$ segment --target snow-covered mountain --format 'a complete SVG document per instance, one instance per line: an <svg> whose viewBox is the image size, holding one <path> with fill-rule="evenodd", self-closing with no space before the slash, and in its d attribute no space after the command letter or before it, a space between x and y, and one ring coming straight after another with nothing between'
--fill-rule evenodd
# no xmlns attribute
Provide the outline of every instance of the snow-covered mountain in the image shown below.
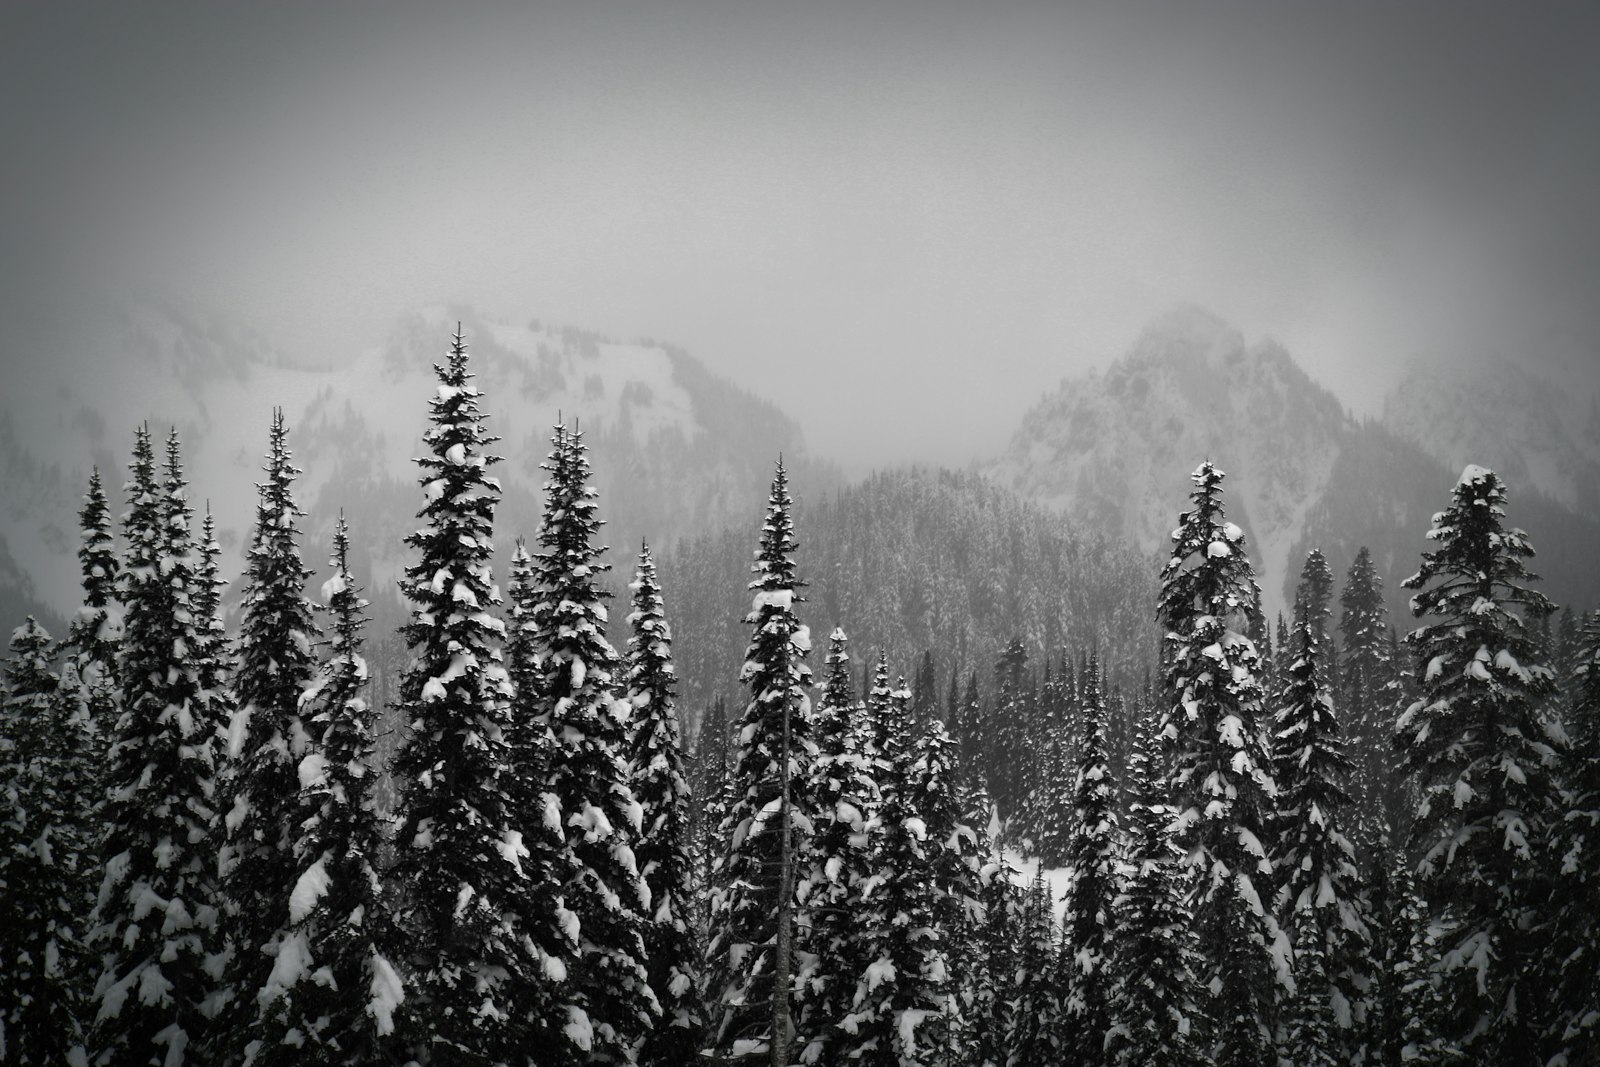
<svg viewBox="0 0 1600 1067"><path fill-rule="evenodd" d="M1600 353L1567 346L1555 352L1541 352L1538 360L1505 357L1453 360L1448 366L1436 360L1415 359L1385 401L1381 420L1390 431L1411 441L1453 469L1471 461L1490 466L1515 485L1524 484L1590 518L1600 520L1600 387L1593 372Z"/></svg>
<svg viewBox="0 0 1600 1067"><path fill-rule="evenodd" d="M1334 458L1354 427L1337 398L1311 380L1281 347L1269 341L1247 344L1241 332L1205 311L1186 307L1151 323L1126 355L1104 370L1066 381L1027 414L1004 454L986 470L995 479L1090 526L1128 539L1152 556L1164 548L1189 491L1189 474L1208 456L1229 475L1226 485L1229 515L1247 530L1269 610L1276 611L1291 547L1299 535L1307 512L1327 482Z"/></svg>
<svg viewBox="0 0 1600 1067"><path fill-rule="evenodd" d="M1188 497L1190 472L1208 456L1229 475L1225 487L1229 515L1246 529L1269 617L1287 608L1305 551L1319 546L1341 572L1362 544L1370 545L1388 586L1391 609L1402 628L1405 597L1398 583L1416 569L1430 515L1446 504L1455 474L1465 462L1502 463L1512 491L1512 521L1528 528L1539 550L1547 594L1585 605L1600 593L1584 546L1600 543L1600 525L1569 507L1583 499L1581 489L1555 494L1554 487L1585 485L1580 439L1565 420L1543 440L1515 427L1532 426L1546 386L1505 374L1498 399L1481 387L1437 388L1440 371L1417 371L1415 385L1402 387L1429 416L1405 421L1434 427L1433 441L1471 434L1436 454L1379 423L1352 420L1337 397L1311 379L1282 347L1271 341L1248 343L1239 331L1203 310L1185 308L1158 319L1109 368L1066 381L1027 413L1003 456L984 468L993 478L1083 524L1130 540L1157 559ZM1512 442L1511 448L1491 449L1499 434Z"/></svg>
<svg viewBox="0 0 1600 1067"><path fill-rule="evenodd" d="M803 468L806 491L823 492L837 480L830 467L807 460L799 428L777 408L712 375L685 352L655 343L624 343L537 322L496 322L466 309L430 309L405 317L381 342L335 370L292 366L245 331L149 303L123 303L65 322L36 319L28 336L8 344L8 382L0 412L0 587L65 613L77 602L77 508L92 464L98 464L117 514L135 425L146 420L158 439L178 427L196 507L209 503L219 525L225 576L237 576L254 511L255 489L273 406L284 408L297 465L304 469L297 496L308 511L306 558L319 565L338 509L348 513L356 540L371 556L358 561L380 597L406 560L401 538L414 527L421 501L414 464L434 387L432 364L442 359L459 318L504 460L495 470L507 489L496 532L508 550L515 535L536 533L549 431L558 413L581 426L591 447L613 563L624 571L642 535L661 545L733 522L759 522L775 455Z"/></svg>

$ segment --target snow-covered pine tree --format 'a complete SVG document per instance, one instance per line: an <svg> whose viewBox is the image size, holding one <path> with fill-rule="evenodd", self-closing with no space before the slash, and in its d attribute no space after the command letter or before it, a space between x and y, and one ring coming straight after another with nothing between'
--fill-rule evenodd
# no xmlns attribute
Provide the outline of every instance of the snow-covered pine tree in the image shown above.
<svg viewBox="0 0 1600 1067"><path fill-rule="evenodd" d="M1272 870L1263 836L1274 791L1255 649L1244 632L1256 585L1244 548L1243 530L1225 519L1221 497L1222 472L1208 461L1193 474L1192 509L1181 514L1171 558L1162 571L1158 618L1165 631L1163 661L1168 705L1160 730L1170 740L1173 761L1167 787L1175 809L1176 841L1185 858L1188 897L1204 966L1200 988L1209 990L1210 1048L1214 1062L1225 1067L1256 1067L1270 1059L1272 1011L1278 987L1292 985L1283 936L1261 896L1272 884Z"/></svg>
<svg viewBox="0 0 1600 1067"><path fill-rule="evenodd" d="M579 930L563 902L564 886L576 880L577 858L567 844L555 796L548 790L555 745L548 705L541 699L543 669L534 611L541 596L532 556L519 538L510 563L508 593L510 612L504 659L514 690L510 720L505 728L507 789L513 811L520 813L521 869L527 880L520 894L508 904L533 974L549 980L524 982L512 991L523 1043L544 1050L545 1062L555 1065L582 1063L587 1054L566 1027L581 1013L587 1018L578 990L566 977L578 970Z"/></svg>
<svg viewBox="0 0 1600 1067"><path fill-rule="evenodd" d="M176 432L169 437L164 479L158 483L148 429L137 431L129 485L130 507L124 522L125 556L118 593L124 609L125 627L118 668L124 702L108 754L104 871L92 925L91 946L102 955L89 1044L91 1063L104 1064L159 1062L168 1067L190 1063L189 1045L205 1040L220 975L214 951L217 921L214 844L215 707L201 675L210 631L197 625L194 601L198 558L189 530L190 517Z"/></svg>
<svg viewBox="0 0 1600 1067"><path fill-rule="evenodd" d="M982 913L968 949L971 965L966 969L971 985L963 991L973 1034L970 1062L976 1067L1007 1067L1012 1064L1020 1006L1016 996L1022 943L1027 935L1026 895L1014 882L1015 869L1009 865L998 842L991 842L992 851L979 872Z"/></svg>
<svg viewBox="0 0 1600 1067"><path fill-rule="evenodd" d="M913 721L918 727L938 716L938 687L932 650L925 650L920 655L917 668L913 678L911 688L912 697L911 712Z"/></svg>
<svg viewBox="0 0 1600 1067"><path fill-rule="evenodd" d="M1388 657L1387 615L1383 594L1383 583L1367 546L1361 546L1349 569L1340 596L1341 613L1338 626L1341 644L1340 672L1334 682L1337 701L1346 730L1353 767L1349 790L1357 823L1350 828L1375 827L1391 815L1393 784L1395 780L1392 721L1398 710L1388 705L1391 694L1388 687L1394 668ZM1383 865L1382 857L1370 856L1372 865Z"/></svg>
<svg viewBox="0 0 1600 1067"><path fill-rule="evenodd" d="M672 1067L692 1061L702 1046L704 1019L700 998L700 949L693 920L694 894L689 818L690 798L680 737L669 629L654 561L647 544L642 546L632 584L631 632L626 649L623 679L632 716L628 776L643 813L643 825L634 854L649 893L649 909L643 935L650 987L662 1010L638 1054L638 1062L649 1067Z"/></svg>
<svg viewBox="0 0 1600 1067"><path fill-rule="evenodd" d="M490 570L494 512L501 490L486 468L498 459L485 451L496 439L486 430L459 326L446 361L434 366L438 381L423 441L428 453L417 459L425 502L422 528L405 538L418 557L406 569L399 588L411 606L411 618L401 631L411 657L399 679L398 704L408 735L393 764L399 792L392 878L398 898L397 943L380 947L387 958L407 969L405 999L395 1018L398 1035L423 1063L494 1063L512 1056L522 1034L522 1021L511 1014L521 988L544 978L532 974L508 916L528 881L519 864L521 813L513 808L507 782L507 732L511 686L498 649L505 627L490 611L501 600Z"/></svg>
<svg viewBox="0 0 1600 1067"><path fill-rule="evenodd" d="M1600 1004L1596 1004L1595 991L1600 988L1600 613L1590 613L1570 643L1574 665L1567 686L1570 702L1570 750L1566 765L1565 785L1572 805L1555 837L1561 875L1554 899L1552 929L1555 933L1552 957L1556 964L1557 1000L1550 1027L1554 1046L1565 1052L1569 1065L1600 1062Z"/></svg>
<svg viewBox="0 0 1600 1067"><path fill-rule="evenodd" d="M238 706L228 730L228 769L223 792L227 844L222 873L223 902L233 946L226 979L234 998L221 1019L212 1053L216 1064L241 1063L255 1034L252 1025L273 972L286 909L298 872L293 854L298 791L297 765L307 752L308 734L301 721L299 698L316 671L314 645L319 635L305 588L310 572L301 557L297 521L303 514L294 501L293 482L302 471L293 465L282 410L275 409L271 419L264 481L259 483L254 533L246 558L246 576L241 599L242 619L233 692Z"/></svg>
<svg viewBox="0 0 1600 1067"><path fill-rule="evenodd" d="M1011 824L1021 829L1020 808L1025 797L1026 775L1019 772L1029 764L1025 730L1028 714L1026 695L1028 683L1027 650L1019 637L1013 637L998 657L994 669L996 685L994 709L989 718L986 751L986 778L991 790L992 798L999 808L1008 839L1014 831Z"/></svg>
<svg viewBox="0 0 1600 1067"><path fill-rule="evenodd" d="M716 835L728 808L729 766L729 726L724 698L717 696L709 707L702 711L695 741L694 780L691 790L694 820L694 845L696 856L697 922L702 946L710 943L710 906L714 867L726 845ZM701 976L704 985L706 972L703 966Z"/></svg>
<svg viewBox="0 0 1600 1067"><path fill-rule="evenodd" d="M1135 738L1129 766L1128 864L1112 907L1119 927L1109 963L1112 974L1112 1020L1106 1043L1109 1061L1123 1067L1194 1067L1205 1059L1198 1041L1200 1031L1194 974L1201 967L1188 932L1191 919L1184 897L1179 854L1170 837L1171 810L1166 801L1165 746L1154 713L1147 709L1135 725Z"/></svg>
<svg viewBox="0 0 1600 1067"><path fill-rule="evenodd" d="M787 474L780 459L776 469L750 587L756 594L747 621L754 627L741 677L752 695L737 725L738 744L730 777L731 801L719 832L728 845L714 873L712 937L708 960L713 1017L712 1046L716 1054L739 1060L787 1061L790 989L789 959L794 885L790 865L805 852L811 819L788 795L816 753L808 733L811 673L804 661L811 641L793 611L801 587L792 557L795 546Z"/></svg>
<svg viewBox="0 0 1600 1067"><path fill-rule="evenodd" d="M1554 686L1548 669L1538 662L1523 614L1542 612L1548 601L1525 584L1535 578L1523 564L1534 552L1524 532L1504 527L1505 490L1497 474L1468 465L1453 491L1452 505L1435 515L1420 569L1403 584L1417 592L1410 603L1414 615L1438 620L1418 627L1407 638L1420 677L1421 695L1396 722L1405 765L1418 781L1422 795L1410 833L1418 881L1434 932L1442 1037L1473 1061L1509 1065L1543 1063L1544 1016L1548 1010L1548 978L1540 962L1545 917L1539 907L1550 885L1550 825L1556 803L1555 755L1566 736L1545 706Z"/></svg>
<svg viewBox="0 0 1600 1067"><path fill-rule="evenodd" d="M649 983L642 940L650 897L635 853L644 815L628 781L630 704L619 698L622 660L602 632L607 619L599 578L610 566L599 561L604 547L594 543L600 525L582 433L559 424L553 433L544 508L533 565L535 592L529 624L538 672L535 684L540 717L549 727L554 742L545 772L546 806L558 815L564 842L562 900L580 930L580 952L568 977L575 1002L566 1032L593 1063L625 1063L661 1014Z"/></svg>
<svg viewBox="0 0 1600 1067"><path fill-rule="evenodd" d="M1378 1067L1402 1067L1408 1023L1406 987L1413 941L1418 936L1419 910L1407 855L1384 833L1373 843L1381 862L1373 863L1373 873L1364 887L1363 906L1370 936L1355 1020L1360 1039L1356 1047L1357 1062Z"/></svg>
<svg viewBox="0 0 1600 1067"><path fill-rule="evenodd" d="M87 934L87 923L98 893L100 873L91 856L98 850L105 799L106 756L121 702L117 670L122 631L122 609L116 593L119 566L110 529L109 506L97 468L91 474L80 515L81 540L78 552L83 600L63 642L60 695L68 705L69 726L77 735L77 770L62 780L61 789L68 791L82 831L80 855L72 857L78 899L76 929L80 943ZM99 970L91 954L81 951L63 962L77 969L69 978L81 998L92 988Z"/></svg>
<svg viewBox="0 0 1600 1067"><path fill-rule="evenodd" d="M942 933L938 926L939 898L937 850L943 843L931 841L918 802L928 798L932 786L919 780L919 774L941 768L918 764L912 716L912 695L902 677L883 703L873 707L881 802L877 815L869 874L863 888L851 956L866 963L858 975L850 1012L841 1023L848 1036L846 1062L883 1067L915 1067L944 1046L943 1019L948 984Z"/></svg>
<svg viewBox="0 0 1600 1067"><path fill-rule="evenodd" d="M1034 843L1034 852L1046 868L1063 866L1072 846L1075 776L1071 773L1073 720L1078 714L1076 688L1071 669L1063 652L1059 671L1052 677L1047 667L1046 679L1040 690L1037 712L1028 745L1032 763L1031 784L1024 808L1027 815L1026 837Z"/></svg>
<svg viewBox="0 0 1600 1067"><path fill-rule="evenodd" d="M1282 1051L1296 1067L1349 1063L1355 1042L1355 969L1366 959L1368 934L1353 848L1343 829L1350 799L1344 787L1352 768L1333 703L1327 661L1327 622L1333 575L1320 551L1313 549L1306 557L1296 598L1294 626L1287 646L1280 650L1282 687L1278 695L1276 719L1278 841L1273 864L1279 873L1277 912L1293 943L1296 988L1281 1006Z"/></svg>
<svg viewBox="0 0 1600 1067"><path fill-rule="evenodd" d="M1011 998L1013 1004L1008 1063L1013 1067L1060 1063L1069 1056L1065 999L1067 995L1061 944L1056 925L1051 890L1040 867L1024 893L1023 925L1018 945Z"/></svg>
<svg viewBox="0 0 1600 1067"><path fill-rule="evenodd" d="M349 531L342 513L335 528L330 577L321 588L330 618L326 657L301 695L299 717L308 738L297 765L298 787L292 814L294 879L291 893L276 909L285 926L274 942L277 948L268 980L249 1005L259 1013L252 1026L256 1046L251 1063L264 1067L343 1067L350 1064L387 1062L394 1010L405 994L398 971L377 947L392 937L377 863L383 842L374 800L375 752L375 711L367 697L370 679L362 638L367 605L349 568Z"/></svg>
<svg viewBox="0 0 1600 1067"><path fill-rule="evenodd" d="M969 671L952 728L959 747L959 764L963 783L970 790L983 790L986 797L988 786L986 755L988 736L978 684L976 671Z"/></svg>
<svg viewBox="0 0 1600 1067"><path fill-rule="evenodd" d="M942 722L933 719L918 736L912 773L912 807L923 821L927 883L934 889L930 925L938 937L937 952L927 955L924 977L930 994L940 1000L940 1015L923 1021L914 1031L922 1062L966 1063L971 1050L972 1028L966 1014L958 972L972 946L969 938L982 912L980 874L987 848L983 827L973 826L969 804L960 785L957 745Z"/></svg>
<svg viewBox="0 0 1600 1067"><path fill-rule="evenodd" d="M76 809L74 791L64 787L86 773L81 734L69 718L75 707L59 693L59 680L50 665L52 638L31 616L11 636L0 715L0 1059L11 1065L63 1064L79 1041L80 957L83 953L78 860L84 849L84 813Z"/></svg>
<svg viewBox="0 0 1600 1067"><path fill-rule="evenodd" d="M116 593L119 568L110 528L109 505L97 467L92 472L80 513L81 543L78 551L83 595L82 605L70 625L65 639L62 686L79 703L72 716L83 737L90 773L83 782L81 807L91 820L105 797L99 783L109 738L114 729L120 697L116 664L122 636L122 611ZM87 903L92 904L94 893L90 890Z"/></svg>
<svg viewBox="0 0 1600 1067"><path fill-rule="evenodd" d="M1073 799L1066 863L1069 873L1063 922L1066 958L1066 1023L1071 1042L1097 1067L1107 1062L1103 1052L1111 1025L1110 956L1116 936L1117 851L1120 832L1116 801L1108 763L1104 730L1105 712L1098 655L1091 654L1078 679L1081 741L1073 781Z"/></svg>
<svg viewBox="0 0 1600 1067"><path fill-rule="evenodd" d="M798 1030L807 1036L807 1045L796 1053L799 1060L828 1067L843 1063L851 1036L836 1031L837 1024L851 1011L858 970L856 935L861 914L863 885L871 872L869 838L879 793L873 771L854 742L852 723L865 713L854 697L847 635L841 628L831 633L826 656L827 678L822 696L815 706L811 727L817 751L804 792L814 806L813 830L796 893L810 927L806 943L809 960L796 1000L802 1017Z"/></svg>

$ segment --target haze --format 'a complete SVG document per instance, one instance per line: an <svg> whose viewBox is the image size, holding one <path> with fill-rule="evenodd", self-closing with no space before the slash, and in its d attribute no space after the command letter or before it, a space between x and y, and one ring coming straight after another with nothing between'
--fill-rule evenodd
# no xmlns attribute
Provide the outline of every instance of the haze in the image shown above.
<svg viewBox="0 0 1600 1067"><path fill-rule="evenodd" d="M855 470L911 459L959 464L997 452L1023 409L1062 378L1118 356L1148 319L1177 303L1203 304L1255 336L1272 335L1358 412L1374 410L1407 355L1596 353L1600 259L1600 21L1592 4L1117 4L1113 5L736 4L472 6L468 11L395 5L10 5L0 17L0 280L10 292L69 294L78 286L150 287L251 324L298 361L333 364L380 340L392 317L421 304L460 301L496 314L671 341L798 417L814 450Z"/></svg>

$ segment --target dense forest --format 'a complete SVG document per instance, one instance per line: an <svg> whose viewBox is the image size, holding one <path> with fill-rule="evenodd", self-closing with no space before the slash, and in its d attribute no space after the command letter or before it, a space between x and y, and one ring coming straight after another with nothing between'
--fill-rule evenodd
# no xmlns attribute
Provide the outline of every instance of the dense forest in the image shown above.
<svg viewBox="0 0 1600 1067"><path fill-rule="evenodd" d="M235 627L225 625L214 522L192 504L179 435L136 430L120 522L98 471L80 511L83 604L58 641L31 617L12 633L0 719L0 1061L21 1064L501 1064L1144 1065L1591 1064L1600 1052L1600 615L1559 608L1535 589L1532 537L1507 523L1507 485L1476 465L1444 485L1406 589L1413 618L1390 618L1389 546L1299 546L1299 580L1288 616L1266 619L1244 529L1228 518L1224 472L1201 462L1160 559L1080 531L967 473L887 472L800 507L779 459L760 527L630 555L625 594L611 595L587 441L575 426L555 426L536 527L525 540L498 528L495 440L458 330L431 397L397 631L372 632L356 531L341 519L328 546L304 543L288 422L273 414Z"/></svg>

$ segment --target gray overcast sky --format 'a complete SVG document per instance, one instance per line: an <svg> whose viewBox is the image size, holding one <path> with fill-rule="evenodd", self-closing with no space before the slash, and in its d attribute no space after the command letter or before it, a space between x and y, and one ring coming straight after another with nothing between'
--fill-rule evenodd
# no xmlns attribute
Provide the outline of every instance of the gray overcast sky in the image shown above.
<svg viewBox="0 0 1600 1067"><path fill-rule="evenodd" d="M492 313L674 341L800 418L815 451L872 464L917 457L955 463L998 449L1022 410L1063 376L1118 355L1149 317L1183 301L1210 307L1254 336L1274 335L1360 411L1375 408L1405 354L1500 346L1520 354L1569 338L1600 351L1600 9L1593 5L1448 2L1174 3L1155 4L701 3L408 6L389 4L6 4L0 16L0 277L7 285L90 272L169 288L240 316L299 357L327 361L378 338L392 316L418 304L463 300Z"/></svg>

